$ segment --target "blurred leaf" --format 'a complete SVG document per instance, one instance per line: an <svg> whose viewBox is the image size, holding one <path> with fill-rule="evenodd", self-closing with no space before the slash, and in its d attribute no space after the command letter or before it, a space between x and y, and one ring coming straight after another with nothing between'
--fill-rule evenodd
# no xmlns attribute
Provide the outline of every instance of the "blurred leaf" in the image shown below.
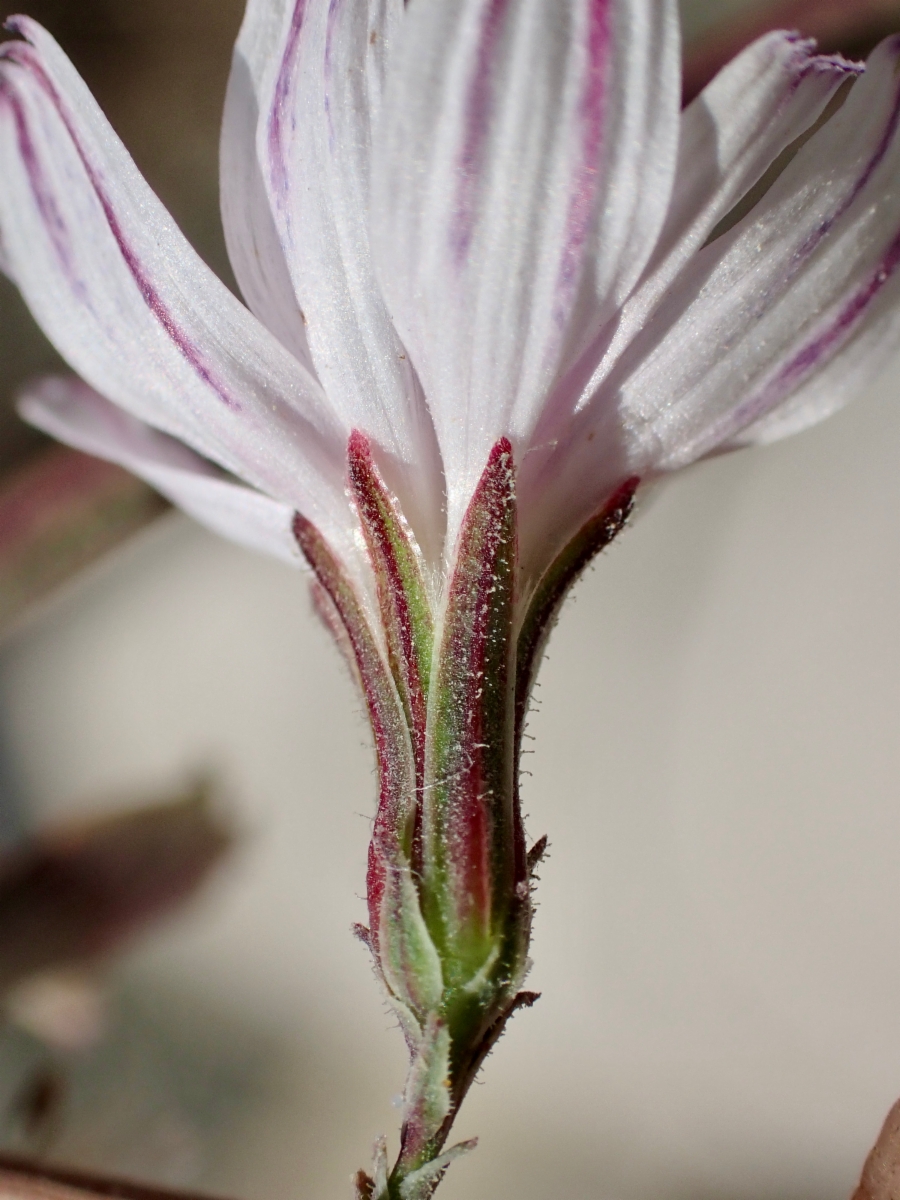
<svg viewBox="0 0 900 1200"><path fill-rule="evenodd" d="M0 635L35 602L43 598L65 580L168 509L167 503L145 484L117 466L67 448L54 446L35 455L26 465L0 479Z"/></svg>
<svg viewBox="0 0 900 1200"><path fill-rule="evenodd" d="M211 812L205 788L197 788L192 794L176 802L44 831L0 860L0 992L22 978L51 968L90 961L111 951L194 892L230 844L230 836Z"/></svg>

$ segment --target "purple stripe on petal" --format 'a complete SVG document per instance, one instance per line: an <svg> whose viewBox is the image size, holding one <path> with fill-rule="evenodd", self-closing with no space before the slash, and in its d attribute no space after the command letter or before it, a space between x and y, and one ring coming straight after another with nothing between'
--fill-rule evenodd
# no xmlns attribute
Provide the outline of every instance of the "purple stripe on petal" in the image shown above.
<svg viewBox="0 0 900 1200"><path fill-rule="evenodd" d="M832 215L826 218L795 253L795 261L802 262L812 253L840 218L846 213L868 184L887 153L893 140L900 122L900 84L895 89L894 102L886 125L879 143L853 187ZM895 53L900 52L900 35L892 40Z"/></svg>
<svg viewBox="0 0 900 1200"><path fill-rule="evenodd" d="M898 265L895 251L900 239L898 234L898 242L893 243L868 282L858 289L830 328L790 361L762 391L747 399L734 413L714 427L713 436L716 444L733 430L745 427L774 409L836 346L863 314ZM852 186L833 212L823 220L792 255L784 275L756 303L756 316L762 316L773 303L777 295L783 294L824 239L860 196L885 158L900 127L900 81L895 86L893 104L879 142ZM900 34L892 40L895 53L900 52Z"/></svg>
<svg viewBox="0 0 900 1200"><path fill-rule="evenodd" d="M898 232L876 267L869 276L852 294L828 325L794 354L762 391L744 401L725 421L720 422L718 442L733 431L745 428L772 411L807 379L815 369L828 361L852 332L900 266L900 232Z"/></svg>
<svg viewBox="0 0 900 1200"><path fill-rule="evenodd" d="M561 253L554 308L554 321L559 331L563 331L569 319L573 297L580 281L585 249L593 217L603 149L611 42L609 0L590 0L587 18L587 65L584 89L579 106L578 119L582 127L582 143L580 157L574 172L565 240Z"/></svg>
<svg viewBox="0 0 900 1200"><path fill-rule="evenodd" d="M798 32L788 33L786 41L793 46L792 61L784 62L784 69L793 73L788 87L778 107L779 115L783 110L785 105L800 87L803 81L810 73L815 71L818 57L815 53L816 44L814 40L801 37ZM798 70L799 63L804 65Z"/></svg>
<svg viewBox="0 0 900 1200"><path fill-rule="evenodd" d="M848 191L833 210L806 238L787 260L784 272L775 283L758 296L754 315L761 316L790 285L839 220L844 217L862 193L883 161L900 127L900 81L895 86L893 103L878 144ZM816 56L811 59L808 70L797 76L792 83L792 91L811 70L817 70L823 65L830 70L836 65L845 70L848 76L864 74L864 65L849 63L837 56L833 57ZM894 53L900 53L900 34L892 40ZM744 220L749 224L755 219L752 211Z"/></svg>
<svg viewBox="0 0 900 1200"><path fill-rule="evenodd" d="M780 282L780 287L786 287L792 280L835 225L848 211L861 194L884 159L896 134L900 120L900 84L896 84L892 108L878 144L851 188L831 214L823 220L794 253L784 277ZM824 60L832 66L836 64L847 68L848 74L863 74L864 66L848 63L839 58ZM891 39L893 54L900 54L900 34ZM812 61L809 68L813 69L823 60L817 56ZM770 300L767 294L763 302ZM794 83L799 86L799 77Z"/></svg>
<svg viewBox="0 0 900 1200"><path fill-rule="evenodd" d="M296 0L295 6L278 76L275 86L269 120L268 138L271 169L271 182L280 199L285 200L289 182L289 174L285 156L285 125L289 124L293 133L296 119L295 114L288 112L288 103L302 27L305 19L307 0Z"/></svg>
<svg viewBox="0 0 900 1200"><path fill-rule="evenodd" d="M808 77L815 74L824 73L830 76L837 70L849 77L863 75L866 64L845 59L840 54L824 55L816 53L816 43L814 39L806 38L797 33L787 35L787 41L794 46L793 62L784 63L785 70L793 72L789 85L778 107L779 115Z"/></svg>
<svg viewBox="0 0 900 1200"><path fill-rule="evenodd" d="M240 411L241 405L216 378L197 348L180 327L150 279L139 257L127 238L98 173L83 146L63 101L30 45L17 42L4 44L0 49L0 58L11 60L28 70L50 100L65 128L80 159L91 186L102 208L111 233L146 305L181 354L202 381L232 410ZM49 191L41 185L40 168L29 137L23 155L40 213L46 218ZM59 251L62 241L68 234L56 203L50 199L52 220L48 227L55 248ZM66 272L78 292L84 292L83 284L75 279L73 269L70 265ZM66 263L69 251L65 248L61 262ZM24 124L24 111L19 107Z"/></svg>
<svg viewBox="0 0 900 1200"><path fill-rule="evenodd" d="M452 255L457 268L463 265L470 247L473 234L478 187L484 161L485 145L488 137L493 96L492 78L504 19L509 7L509 0L491 0L485 10L475 68L470 84L465 113L465 134L458 162L458 175L459 181L454 218L450 236Z"/></svg>
<svg viewBox="0 0 900 1200"><path fill-rule="evenodd" d="M17 93L0 76L0 99L10 108L15 126L18 145L23 164L27 173L35 201L64 272L74 290L83 294L83 284L77 277L71 255L68 231L52 191L48 185L32 140L23 106Z"/></svg>
<svg viewBox="0 0 900 1200"><path fill-rule="evenodd" d="M821 55L807 51L804 55L808 60L804 69L798 72L794 78L787 98L794 94L809 76L821 73L831 76L836 70L847 77L861 77L865 71L865 64L843 58L841 55ZM808 45L814 48L815 42L800 42L804 46Z"/></svg>
<svg viewBox="0 0 900 1200"><path fill-rule="evenodd" d="M327 123L329 140L329 149L334 153L336 142L331 106L331 90L333 82L333 62L332 53L338 18L341 13L342 0L330 0L327 20L323 67L324 75L323 103Z"/></svg>
<svg viewBox="0 0 900 1200"><path fill-rule="evenodd" d="M758 299L757 314L764 312L773 302L776 295L784 292L837 223L849 210L862 193L883 161L897 133L900 122L900 82L895 91L893 104L883 132L874 152L869 158L850 189L830 215L826 217L794 252L788 262L783 276ZM900 35L895 41L895 48L900 51ZM752 213L746 219L752 222Z"/></svg>

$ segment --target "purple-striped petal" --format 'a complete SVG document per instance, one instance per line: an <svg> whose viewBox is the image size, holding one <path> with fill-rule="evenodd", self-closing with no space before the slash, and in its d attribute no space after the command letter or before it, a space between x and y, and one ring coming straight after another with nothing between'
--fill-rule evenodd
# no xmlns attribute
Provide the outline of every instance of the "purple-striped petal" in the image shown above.
<svg viewBox="0 0 900 1200"><path fill-rule="evenodd" d="M842 106L803 146L749 213L693 256L669 288L650 320L626 349L594 396L570 423L564 440L543 461L536 452L523 487L533 497L528 541L533 545L547 535L544 514L576 501L587 509L598 506L620 478L673 470L741 440L774 439L828 414L882 366L900 338L900 79L900 38L891 38L876 50Z"/></svg>
<svg viewBox="0 0 900 1200"><path fill-rule="evenodd" d="M418 0L410 6L389 69L385 103L373 160L372 227L380 280L402 337L409 347L431 406L446 467L451 522L459 520L494 442L508 434L520 449L563 362L574 356L630 290L647 260L665 215L677 147L678 97L678 26L669 0L486 0Z"/></svg>
<svg viewBox="0 0 900 1200"><path fill-rule="evenodd" d="M609 487L631 472L625 445L617 429L595 437L581 449L581 427L591 421L578 411L595 398L596 406L608 403L602 385L625 350L648 322L684 267L728 214L768 185L804 136L808 137L844 82L849 86L863 68L838 58L815 55L812 44L789 33L772 33L752 45L727 66L683 114L677 171L667 220L643 278L625 304L612 334L601 335L594 355L589 354L556 388L545 408L521 472L519 489L524 521L523 561L530 562L534 553L551 551L606 501ZM575 486L564 461L571 454L584 456L583 476ZM554 505L546 503L546 487L564 486L566 502Z"/></svg>
<svg viewBox="0 0 900 1200"><path fill-rule="evenodd" d="M80 450L118 464L137 475L195 519L217 533L244 546L270 554L299 567L302 559L292 532L293 510L287 505L225 478L221 472L181 443L157 431L118 408L77 378L50 377L31 384L19 397L19 411L25 420L53 437Z"/></svg>
<svg viewBox="0 0 900 1200"><path fill-rule="evenodd" d="M711 452L770 443L802 431L827 418L866 390L896 357L900 341L900 273L897 269L900 255L900 229L898 225L898 236L879 265L834 309L830 320L823 322L820 332L807 340L784 364L779 386L792 377L805 377L805 381L791 388L788 398L714 448Z"/></svg>
<svg viewBox="0 0 900 1200"><path fill-rule="evenodd" d="M10 270L35 317L71 366L100 392L139 418L178 438L248 482L302 511L339 544L349 533L349 511L343 493L343 436L316 381L234 298L195 255L141 177L69 61L46 32L27 18L17 18L12 27L29 39L0 46L0 226Z"/></svg>
<svg viewBox="0 0 900 1200"><path fill-rule="evenodd" d="M751 208L757 192L767 188L786 164L778 157L799 151L798 140L809 136L831 101L840 102L838 90L861 74L863 67L838 57L817 55L813 43L792 33L774 32L754 43L729 64L683 113L677 170L669 212L656 249L638 288L626 304L602 369L585 391L592 395L620 353L642 328L682 268L740 202Z"/></svg>
<svg viewBox="0 0 900 1200"><path fill-rule="evenodd" d="M230 260L241 291L252 312L287 346L302 363L312 369L303 317L292 284L284 252L270 208L256 148L265 78L272 58L278 52L280 33L292 0L249 0L235 48L225 101L220 147L220 190L223 225Z"/></svg>
<svg viewBox="0 0 900 1200"><path fill-rule="evenodd" d="M633 431L633 453L650 457L666 470L705 455L781 406L867 328L867 323L895 301L900 260L900 78L900 36L879 46L841 109L809 140L748 216L695 255L626 357L634 364L622 386L620 404L624 424ZM630 364L622 361L610 382Z"/></svg>
<svg viewBox="0 0 900 1200"><path fill-rule="evenodd" d="M391 321L372 269L368 225L371 131L380 110L385 55L404 17L403 0L294 0L285 10L279 41L273 49L257 149L277 230L285 251L297 299L303 311L312 358L331 404L347 427L364 432L372 442L381 467L431 558L439 551L443 521L441 468L432 426L411 363Z"/></svg>

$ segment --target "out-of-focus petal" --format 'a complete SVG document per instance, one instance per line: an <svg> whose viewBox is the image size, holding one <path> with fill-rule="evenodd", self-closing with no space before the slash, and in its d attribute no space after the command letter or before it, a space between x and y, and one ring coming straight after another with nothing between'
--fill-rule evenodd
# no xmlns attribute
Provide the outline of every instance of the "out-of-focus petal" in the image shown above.
<svg viewBox="0 0 900 1200"><path fill-rule="evenodd" d="M181 443L157 431L123 411L76 378L51 377L34 383L20 395L19 412L28 422L57 439L80 450L119 464L143 479L180 508L213 531L242 545L272 555L299 567L302 559L291 529L294 511L287 505L223 477L217 469Z"/></svg>
<svg viewBox="0 0 900 1200"><path fill-rule="evenodd" d="M379 279L426 390L444 457L452 523L459 515L498 437L507 434L521 447L559 370L632 287L649 256L666 212L677 145L678 97L678 37L675 10L667 0L480 0L418 0L410 6L388 73L388 86L373 159L372 227Z"/></svg>
<svg viewBox="0 0 900 1200"><path fill-rule="evenodd" d="M220 147L220 194L223 225L228 252L238 284L250 309L303 363L312 369L302 313L297 301L270 207L256 150L261 111L261 90L268 65L277 50L285 13L290 8L290 0L250 0L235 47L225 101Z"/></svg>
<svg viewBox="0 0 900 1200"><path fill-rule="evenodd" d="M372 127L380 109L385 57L404 15L403 0L296 0L285 9L279 44L274 46L258 146L272 209L306 327L312 357L330 402L347 426L368 434L387 478L414 527L440 544L442 481L434 431L411 362L393 326L372 268L368 222Z"/></svg>
<svg viewBox="0 0 900 1200"><path fill-rule="evenodd" d="M46 32L27 18L17 18L12 27L30 40L0 46L0 225L11 272L40 325L74 369L98 390L135 415L185 442L237 475L300 510L339 545L349 526L343 490L343 435L316 381L230 294L191 250L141 177L70 63Z"/></svg>

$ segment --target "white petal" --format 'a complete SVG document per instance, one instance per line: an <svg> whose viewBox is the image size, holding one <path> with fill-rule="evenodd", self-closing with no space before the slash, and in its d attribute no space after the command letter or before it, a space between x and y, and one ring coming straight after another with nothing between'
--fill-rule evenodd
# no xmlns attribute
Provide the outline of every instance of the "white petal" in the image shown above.
<svg viewBox="0 0 900 1200"><path fill-rule="evenodd" d="M839 58L815 55L811 42L779 31L759 39L727 66L682 115L677 172L666 223L644 275L611 330L602 331L595 345L555 389L532 439L538 451L530 456L527 473L536 475L538 462L552 453L554 445L567 445L573 414L599 394L603 383L630 342L644 328L682 268L738 204L751 203L756 192L772 184L769 176L784 168L782 158L797 151L843 83L850 83L863 68ZM528 474L520 489L522 502L528 506ZM590 493L588 507L600 504L605 497Z"/></svg>
<svg viewBox="0 0 900 1200"><path fill-rule="evenodd" d="M249 0L235 48L225 101L220 147L220 187L222 218L226 242L235 276L250 309L306 366L312 367L303 320L269 204L256 150L261 113L261 89L268 66L279 49L279 35L291 0Z"/></svg>
<svg viewBox="0 0 900 1200"><path fill-rule="evenodd" d="M278 232L284 247L317 373L346 426L364 431L382 452L382 464L413 525L424 510L439 541L442 488L436 441L412 366L389 316L371 265L368 224L371 129L380 105L384 56L403 17L403 0L296 0L283 14L280 42L273 52L258 148Z"/></svg>
<svg viewBox="0 0 900 1200"><path fill-rule="evenodd" d="M218 470L177 441L153 429L116 407L79 379L54 377L34 382L21 393L18 408L24 419L53 437L87 453L120 464L144 480L203 525L238 543L300 566L301 557L291 530L293 509L254 490L223 478Z"/></svg>
<svg viewBox="0 0 900 1200"><path fill-rule="evenodd" d="M72 367L101 393L145 421L182 440L240 477L301 510L338 543L350 522L343 492L344 433L328 408L318 384L210 272L190 248L141 177L70 63L43 29L21 17L14 26L33 43L7 42L0 47L0 226L11 271L36 319Z"/></svg>
<svg viewBox="0 0 900 1200"><path fill-rule="evenodd" d="M674 7L666 0L524 0L417 0L410 8L392 61L373 163L372 225L379 277L404 342L409 346L433 413L446 468L452 517L464 505L496 439L505 433L521 446L562 363L572 355L632 287L653 248L667 205L677 146L678 100L678 41Z"/></svg>
<svg viewBox="0 0 900 1200"><path fill-rule="evenodd" d="M797 153L799 139L809 134L843 83L849 85L863 69L839 57L814 54L814 43L785 32L774 32L753 43L726 67L682 114L677 172L669 212L656 249L638 288L625 306L603 367L585 391L592 395L619 354L643 326L683 266L741 201L752 207L756 189L772 185L767 173L777 174L785 165L778 159L782 152Z"/></svg>
<svg viewBox="0 0 900 1200"><path fill-rule="evenodd" d="M597 507L615 484L631 473L644 476L677 468L738 440L750 427L749 437L774 437L814 420L841 402L832 387L847 395L854 384L879 368L898 343L900 280L900 81L896 76L900 39L891 39L877 50L841 109L811 137L747 216L695 254L668 290L649 323L630 344L592 400L569 425L566 438L546 457L537 448L519 492L531 515L525 543L539 547L561 510L572 520Z"/></svg>
<svg viewBox="0 0 900 1200"><path fill-rule="evenodd" d="M618 405L636 457L667 470L705 455L783 404L865 329L895 292L891 284L900 261L900 82L897 77L900 37L879 46L842 109L806 144L751 213L733 229L704 248L685 269L648 327L624 356L638 365L623 384ZM612 384L627 365L623 360L610 380Z"/></svg>
<svg viewBox="0 0 900 1200"><path fill-rule="evenodd" d="M787 400L722 443L720 449L727 450L754 445L768 444L803 431L832 415L853 399L863 394L888 365L896 362L900 341L900 273L895 272L887 285L879 288L851 340L804 383L791 393ZM879 284L876 275L860 288L851 304L864 298L872 283ZM900 254L900 242L893 247L895 254Z"/></svg>

